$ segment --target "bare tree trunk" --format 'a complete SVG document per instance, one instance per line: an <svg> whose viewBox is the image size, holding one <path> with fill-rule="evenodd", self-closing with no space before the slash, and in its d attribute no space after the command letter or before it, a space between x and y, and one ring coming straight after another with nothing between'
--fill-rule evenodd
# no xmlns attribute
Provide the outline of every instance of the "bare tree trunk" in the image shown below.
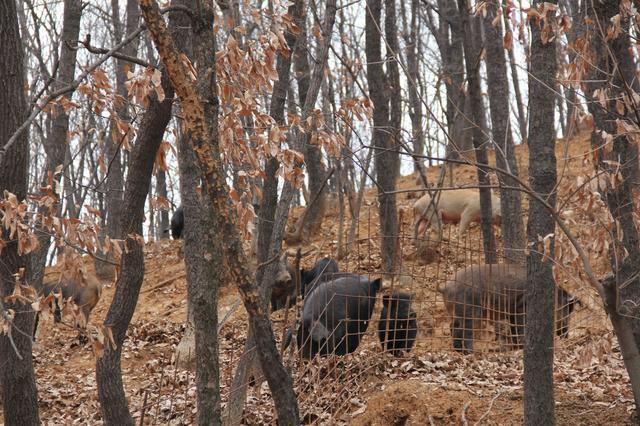
<svg viewBox="0 0 640 426"><path fill-rule="evenodd" d="M0 236L6 245L0 253L0 316L4 319L8 309L12 309L15 314L12 326L9 331L10 335L0 333L1 382L0 386L5 424L9 426L18 425L39 425L38 398L34 370L31 339L34 322L34 313L30 304L4 299L13 294L16 283L13 274L25 265L25 258L18 255L18 244L15 238L10 239L8 230L2 229ZM24 88L25 71L23 67L23 54L15 1L0 2L0 46L6 49L0 64L0 142L7 141L24 121L28 114ZM27 195L28 133L24 131L14 145L6 152L4 160L0 166L0 195L7 191L16 195L19 201L25 200Z"/></svg>
<svg viewBox="0 0 640 426"><path fill-rule="evenodd" d="M482 130L482 123L485 122L480 89L479 69L480 63L480 51L475 48L472 38L471 28L466 0L458 0L458 7L463 38L465 64L467 73L468 93L473 120L472 126L473 144L475 148L477 167L478 180L480 187L481 225L483 237L483 243L486 263L496 263L497 259L495 240L492 227L492 214L490 182L488 171L483 165L488 165L488 157L486 149L485 137Z"/></svg>
<svg viewBox="0 0 640 426"><path fill-rule="evenodd" d="M123 205L124 171L121 154L122 137L116 140L113 139L114 132L109 130L106 134L105 143L106 160L109 165L106 178L106 228L103 232L112 239L122 239L121 217ZM139 23L140 13L136 0L127 0L126 34L123 34L122 23L119 14L119 0L111 0L112 12L112 18L114 29L114 41L118 43L127 35L135 31ZM125 83L127 78L125 70L126 61L116 58L116 93L124 99L128 97ZM101 279L112 280L115 276L115 266L96 259L95 264L96 272ZM129 122L131 117L125 103L116 106L117 119ZM139 42L137 38L122 49L123 55L136 56ZM114 260L111 252L100 255L110 260ZM110 125L113 129L116 125L115 119L112 119ZM135 68L135 64L129 64L132 72Z"/></svg>
<svg viewBox="0 0 640 426"><path fill-rule="evenodd" d="M96 376L103 420L108 425L133 425L134 421L130 413L123 385L120 361L125 334L134 312L144 276L144 267L143 246L132 235L142 235L145 202L149 189L156 153L162 141L165 129L171 117L173 90L165 72L163 72L162 84L166 97L161 103L154 96L141 122L136 144L132 152L122 208L121 225L123 233L128 236L124 243L127 249L123 250L121 269L115 292L104 323L111 328L116 346L115 348L106 348L103 356L96 361Z"/></svg>
<svg viewBox="0 0 640 426"><path fill-rule="evenodd" d="M299 424L299 416L297 402L291 378L283 366L275 344L275 338L268 314L265 310L259 291L246 266L247 262L243 252L234 217L230 216L231 202L222 167L216 129L204 118L210 116L206 109L217 111L217 103L215 81L214 55L209 55L208 60L201 64L209 73L205 81L199 80L197 90L188 76L188 72L181 60L171 37L167 33L157 4L152 0L140 0L140 4L147 26L161 58L167 69L177 93L181 100L187 123L191 130L194 151L198 157L208 195L214 209L215 225L218 230L224 230L225 252L229 270L233 278L238 285L240 294L255 332L256 345L263 371L267 377L278 415L278 422L282 424ZM209 10L200 16L204 33L195 32L202 37L213 37L213 13ZM332 35L323 32L323 36L327 41ZM335 17L335 3L332 4L333 13Z"/></svg>
<svg viewBox="0 0 640 426"><path fill-rule="evenodd" d="M594 127L591 138L592 147L598 158L597 169L606 171L612 176L619 172L622 176L622 181L616 183L615 187L607 189L607 203L612 216L619 226L611 229L615 243L611 245L610 260L614 275L613 282L620 301L610 307L627 319L634 336L636 347L640 349L640 310L638 303L640 299L640 236L634 220L634 189L638 163L637 152L637 144L616 128L625 115L629 126L637 126L637 107L629 95L637 90L633 82L635 78L633 58L630 53L629 26L629 17L623 16L621 20L621 31L615 38L606 34L612 17L619 12L617 1L609 0L604 2L590 4L587 11L594 24L590 35L593 45L593 55L597 59L588 77L586 94L589 101L587 105L594 118ZM601 135L602 131L615 136L613 140L613 151L609 157L605 153L604 141ZM595 90L607 90L607 104L603 107L595 95ZM618 100L626 97L624 114L620 114ZM634 371L628 371L633 383ZM640 395L634 393L636 401L640 401ZM613 164L608 159L613 160Z"/></svg>
<svg viewBox="0 0 640 426"><path fill-rule="evenodd" d="M223 228L214 219L215 215L221 213L215 211L215 206L208 202L194 203L198 195L194 187L189 195L189 205L184 205L185 219L185 231L192 234L184 236L190 239L194 246L188 264L186 257L187 273L192 275L189 285L189 302L192 307L194 322L196 358L196 377L198 412L198 424L203 425L221 424L221 409L217 328L218 290L225 278L223 258L224 248ZM200 10L199 20L193 20L193 31L192 40L198 75L198 89L202 98L209 102L204 111L205 121L208 125L211 138L208 143L215 151L218 134L218 114L215 55L210 54L216 51L216 38L212 30L213 16L212 3L198 9L196 0L182 0L175 3L184 3L192 10ZM182 150L190 153L193 169L201 171L201 167L197 167L195 155L185 145L183 140ZM182 28L185 24L176 23L176 29ZM186 23L184 15L175 14ZM185 257L188 246L185 239ZM190 219L194 226L187 227Z"/></svg>
<svg viewBox="0 0 640 426"><path fill-rule="evenodd" d="M530 247L528 258L528 279L526 297L526 319L524 355L524 416L526 425L555 424L554 409L553 371L554 345L554 318L555 286L552 269L553 260L543 261L543 256L554 257L554 238L545 253L545 246L539 239L554 233L556 220L546 208L530 196L527 236ZM530 118L529 123L529 182L531 189L542 196L551 207L555 208L557 178L555 148L554 112L556 96L551 88L555 88L557 67L555 38L547 42L552 31L549 24L555 19L555 11L550 11L546 17L546 23L531 21L531 56L529 86Z"/></svg>
<svg viewBox="0 0 640 426"><path fill-rule="evenodd" d="M395 0L384 0L385 16L385 37L387 49L386 55L387 79L386 83L387 85L386 92L389 96L389 128L388 149L389 161L394 163L393 186L393 190L395 190L395 183L400 173L400 148L402 124L402 102L399 67L398 62L400 53L398 41L398 33ZM398 232L393 232L385 235L394 235ZM392 190L390 185L388 190Z"/></svg>
<svg viewBox="0 0 640 426"><path fill-rule="evenodd" d="M58 90L74 80L76 56L77 50L72 47L77 46L82 10L83 6L81 0L65 0L62 32L60 42L60 58L57 77L51 87L53 91ZM67 136L69 128L69 115L62 106L58 105L47 119L50 120L51 130L48 138L43 141L43 146L47 155L47 171L54 172L57 167L65 164L65 158L67 147ZM32 285L37 288L41 287L47 255L50 243L49 233L38 230L38 238L41 246L39 250L31 253L29 257L28 277ZM62 211L62 201L59 199L52 213L39 208L39 214L53 213L59 215ZM54 178L58 183L65 181L64 176L70 172L66 168L62 175L58 175ZM72 190L65 185L63 196ZM73 91L65 96L71 98ZM46 172L42 179L48 179ZM43 184L48 185L48 181Z"/></svg>
<svg viewBox="0 0 640 426"><path fill-rule="evenodd" d="M325 191L321 189L326 177L326 169L322 160L322 153L320 146L311 144L306 141L301 147L304 153L306 167L309 181L308 188L311 201L315 198L315 202L307 205L306 210L300 221L296 224L295 237L290 236L286 239L292 243L304 241L317 233L321 226L326 207L326 196ZM301 31L297 41L294 55L295 67L298 83L299 105L305 105L307 93L309 89L311 73L308 58L308 51L306 14L300 21Z"/></svg>
<svg viewBox="0 0 640 426"><path fill-rule="evenodd" d="M583 27L582 17L580 11L580 0L564 0L565 7L572 20L572 25L567 34L568 45L567 50L568 61L570 65L576 60L577 55L576 50L576 40L581 35ZM578 100L576 90L570 82L566 90L566 102L567 106L566 125L567 132L565 135L566 138L571 138L577 131L577 123L576 116Z"/></svg>
<svg viewBox="0 0 640 426"><path fill-rule="evenodd" d="M257 264L263 264L269 260L275 242L281 244L284 228L279 231L274 229L278 204L278 180L277 173L281 163L273 157L266 160L263 196L258 216L257 233L258 244L257 249ZM254 331L250 328L244 350L237 367L232 386L236 390L229 401L225 415L225 424L235 425L241 422L243 410L246 399L247 377L253 369L257 357L255 347ZM277 58L277 66L278 79L274 84L269 112L272 118L279 124L285 124L285 104L290 83L290 75L292 59L290 54L283 52ZM304 18L304 9L305 5L303 0L297 0L288 8L288 12L298 26ZM268 293L264 289L269 286L266 268L259 268L256 272L256 281L263 294ZM294 51L299 36L291 32L285 32L285 39L290 49ZM262 301L264 309L269 309L266 296ZM279 252L281 245L277 247Z"/></svg>
<svg viewBox="0 0 640 426"><path fill-rule="evenodd" d="M503 36L501 27L492 25L500 6L499 2L491 2L487 4L486 14L483 19L483 29L485 42L486 64L493 140L495 148L496 163L497 167L518 177L518 170L511 130L509 110L509 91L505 57L502 42ZM520 191L507 189L507 187L518 187L517 181L501 173L497 174L501 186L500 195L502 218L502 232L505 258L510 262L520 263L524 261L525 238Z"/></svg>
<svg viewBox="0 0 640 426"><path fill-rule="evenodd" d="M397 216L396 199L394 194L397 174L397 164L398 152L393 152L393 143L388 135L390 127L389 112L389 98L387 78L384 73L381 49L381 36L380 32L381 24L381 0L369 0L366 18L366 41L367 75L369 87L369 96L374 106L373 118L372 145L377 148L374 158L378 188L378 194L383 272L388 273L392 272L396 250Z"/></svg>
<svg viewBox="0 0 640 426"><path fill-rule="evenodd" d="M413 150L416 155L420 156L424 154L425 144L422 115L422 105L420 101L419 92L420 79L418 57L418 31L419 7L418 0L411 0L411 20L408 29L405 22L404 34L408 73L409 114L412 125L412 134ZM414 164L414 172L418 172L423 161L416 161ZM401 9L404 11L404 4ZM404 16L403 12L403 21L405 21Z"/></svg>
<svg viewBox="0 0 640 426"><path fill-rule="evenodd" d="M520 88L520 83L518 75L513 45L507 49L508 53L511 76L516 102L518 124L522 143L527 143L527 119L524 107L523 99ZM507 13L508 8L505 8L504 22L505 24L505 33L511 33L512 41L514 37L510 25L510 19Z"/></svg>
<svg viewBox="0 0 640 426"><path fill-rule="evenodd" d="M463 44L459 15L456 2L448 0L438 0L439 26L436 27L435 18L429 12L427 23L437 42L443 64L444 80L447 91L446 111L447 125L450 138L448 142L446 156L448 158L457 159L463 156L470 159L473 148L472 139L469 134L468 127L468 122L465 116L467 111L465 107L466 99L464 88L464 77Z"/></svg>
<svg viewBox="0 0 640 426"><path fill-rule="evenodd" d="M169 239L169 233L165 231L169 228L169 212L166 210L158 210L158 227L157 239ZM167 199L168 198L166 176L166 171L159 169L156 174L156 192L157 196ZM193 188L197 187L197 185Z"/></svg>

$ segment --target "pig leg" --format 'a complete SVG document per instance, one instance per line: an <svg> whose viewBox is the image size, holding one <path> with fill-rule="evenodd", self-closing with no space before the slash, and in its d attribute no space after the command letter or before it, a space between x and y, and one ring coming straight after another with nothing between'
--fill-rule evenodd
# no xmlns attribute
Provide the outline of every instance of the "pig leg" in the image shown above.
<svg viewBox="0 0 640 426"><path fill-rule="evenodd" d="M438 210L436 216L435 214L436 219L438 236L438 243L442 241L443 237L443 224L442 211Z"/></svg>
<svg viewBox="0 0 640 426"><path fill-rule="evenodd" d="M482 308L471 301L467 301L467 303L460 303L456 304L454 317L453 317L451 325L451 333L453 341L454 350L461 351L466 354L470 353L473 349L473 332L476 327L477 322L482 318Z"/></svg>
<svg viewBox="0 0 640 426"><path fill-rule="evenodd" d="M462 212L459 227L458 238L459 240L466 231L467 231L469 226L472 221L473 218L471 212L470 213L468 209L466 209Z"/></svg>

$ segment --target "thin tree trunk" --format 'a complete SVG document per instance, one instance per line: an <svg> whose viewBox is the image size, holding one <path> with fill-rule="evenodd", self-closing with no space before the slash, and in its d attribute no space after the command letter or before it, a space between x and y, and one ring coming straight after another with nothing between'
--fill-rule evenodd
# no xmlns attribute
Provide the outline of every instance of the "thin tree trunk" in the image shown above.
<svg viewBox="0 0 640 426"><path fill-rule="evenodd" d="M597 169L606 171L612 176L619 173L623 179L607 190L606 197L609 209L618 226L612 228L613 242L610 246L610 261L614 274L607 279L611 295L607 308L616 331L633 388L637 411L640 406L640 370L637 353L640 348L640 326L638 301L640 297L640 236L634 220L634 189L638 163L637 146L625 133L620 133L617 128L620 121L627 121L629 126L637 126L637 106L630 95L636 88L633 57L630 53L629 17L621 16L621 31L614 38L608 30L611 20L619 11L618 1L609 0L599 3L590 3L587 9L592 25L590 29L593 48L594 65L587 77L587 91L588 107L594 118L594 127L591 138L591 144L598 160ZM606 156L602 131L615 136L613 140L613 150L610 157ZM601 105L600 100L595 96L596 90L606 90L607 96L606 106ZM626 333L633 332L635 348L630 348ZM620 112L619 99L624 99L624 112ZM614 160L613 166L608 159Z"/></svg>
<svg viewBox="0 0 640 426"><path fill-rule="evenodd" d="M382 260L384 273L390 273L393 268L396 250L397 217L396 200L394 195L397 171L397 152L392 152L393 146L388 135L390 126L389 115L389 98L387 78L384 72L381 48L382 44L380 31L381 25L381 0L369 0L366 16L366 42L367 76L369 88L369 96L374 106L373 119L372 145L377 148L374 158L378 191Z"/></svg>
<svg viewBox="0 0 640 426"><path fill-rule="evenodd" d="M214 209L215 227L219 230L224 230L225 252L229 270L238 288L255 334L256 345L262 368L268 380L280 424L299 424L298 406L291 378L283 366L275 344L275 338L268 314L265 310L259 290L247 268L247 260L244 255L234 217L229 215L232 207L221 161L217 135L217 123L207 122L206 117L211 117L213 110L217 112L218 102L216 97L214 55L209 55L208 59L199 64L209 72L206 79L199 79L197 89L188 77L188 71L180 59L172 38L167 32L157 4L152 0L140 0L140 4L146 24L162 60L167 69L181 102L187 124L191 130L194 151L197 155L209 199ZM198 37L213 37L213 13L208 9L205 14L200 15L203 32L195 31ZM330 32L322 34L326 40L331 38ZM335 16L335 3L333 3L333 13Z"/></svg>
<svg viewBox="0 0 640 426"><path fill-rule="evenodd" d="M419 86L420 82L419 75L418 52L418 29L419 7L418 0L411 0L411 16L410 27L406 29L406 23L404 34L408 73L408 77L409 113L412 125L412 135L413 149L414 153L420 156L424 154L425 144L422 115L422 106L419 95ZM421 160L414 162L414 172L418 172L422 164ZM404 11L404 4L401 9Z"/></svg>
<svg viewBox="0 0 640 426"><path fill-rule="evenodd" d="M315 202L307 205L305 213L301 216L303 220L296 224L295 237L290 236L286 239L292 243L307 240L317 233L321 226L326 206L326 195L323 186L327 172L322 161L322 152L319 146L306 141L301 147L304 153L305 161L308 177L308 190L311 201L315 198ZM311 72L308 59L308 52L306 14L300 19L301 31L297 41L294 57L298 86L299 105L305 105L307 94L309 90Z"/></svg>
<svg viewBox="0 0 640 426"><path fill-rule="evenodd" d="M499 2L492 2L487 4L486 14L483 19L483 28L485 43L487 77L493 140L495 148L496 164L498 168L505 170L518 177L518 170L510 123L509 106L509 91L505 58L502 42L503 37L501 25L492 25L499 8ZM502 232L505 258L510 262L520 263L524 261L525 236L521 203L521 193L516 189L510 190L506 187L518 187L517 181L501 173L497 174L501 186L500 195L502 218Z"/></svg>
<svg viewBox="0 0 640 426"><path fill-rule="evenodd" d="M63 24L60 42L60 59L57 77L50 88L54 91L58 90L74 80L75 66L77 50L73 48L77 43L79 34L82 9L82 2L78 0L64 0ZM62 106L57 105L46 120L50 120L51 130L48 137L43 141L43 146L47 155L47 172L54 172L56 168L65 164L65 157L67 149L67 136L69 128L69 115ZM30 254L28 276L31 283L36 289L41 287L47 255L50 243L50 238L48 232L38 232L38 238L41 245L40 249ZM60 215L62 211L62 203L59 199L53 212L46 211L42 208L38 209L40 214L52 214ZM67 180L62 177L70 172L65 168L62 175L57 175L54 179L59 183ZM69 194L70 189L65 185L63 195ZM66 94L67 98L71 98L73 92ZM42 179L49 179L46 172ZM43 183L48 186L48 181Z"/></svg>
<svg viewBox="0 0 640 426"><path fill-rule="evenodd" d="M555 231L555 219L541 204L530 196L527 236L530 247L528 258L528 280L525 304L527 304L524 355L524 417L526 425L551 425L555 424L553 379L554 337L554 318L555 286L552 269L554 253L554 238L548 236ZM554 113L556 97L552 89L556 87L556 46L550 25L555 18L555 11L549 11L546 17L548 24L531 20L531 53L529 87L530 117L529 124L529 183L532 190L539 194L554 208L556 204L556 185L557 179L555 147ZM552 238L548 246L539 241L544 237ZM543 262L543 255L552 258Z"/></svg>
<svg viewBox="0 0 640 426"><path fill-rule="evenodd" d="M111 328L116 347L106 349L103 356L96 361L96 376L103 420L107 425L133 425L134 422L129 410L122 379L121 361L122 347L125 335L135 309L144 274L143 246L132 235L142 235L145 201L149 190L156 153L162 141L165 129L171 117L173 90L165 72L163 72L162 84L166 97L161 103L154 96L142 119L136 143L132 152L122 208L121 225L123 233L128 236L124 243L127 249L123 251L121 263L121 273L116 284L116 289L104 323Z"/></svg>
<svg viewBox="0 0 640 426"><path fill-rule="evenodd" d="M217 328L218 330L218 291L225 278L223 257L224 249L224 240L222 228L214 219L215 212L212 204L201 199L193 182L198 180L197 172L201 172L196 157L188 144L190 133L181 141L179 162L181 177L185 171L189 176L181 186L185 219L184 242L189 298L194 323L198 425L222 425L221 410L219 363ZM216 40L211 26L207 25L204 16L213 16L213 11L206 6L198 9L196 0L178 0L173 3L187 6L189 10L200 10L200 20L194 20L193 23L199 22L204 25L193 24L192 32L187 33L186 38L191 40L194 62L197 66L198 80L198 88L202 94L216 94L215 57L211 52L216 52ZM212 139L208 144L213 145L218 133L218 105L208 105L203 111ZM171 19L175 29L174 38L179 38L191 21L183 14L175 14ZM185 42L179 40L176 47L180 48ZM187 190L186 185L192 185Z"/></svg>
<svg viewBox="0 0 640 426"><path fill-rule="evenodd" d="M276 158L272 157L266 160L263 188L263 196L258 216L257 233L258 244L257 249L257 263L262 264L268 261L273 241L282 241L283 231L274 231L278 201L278 179L277 174L280 164ZM225 424L234 425L240 423L246 398L247 382L247 377L254 368L254 364L257 358L255 348L254 331L250 328L244 350L236 369L233 381L232 388L236 390L228 404L225 415ZM277 66L278 79L274 84L270 107L270 116L279 124L285 124L285 104L290 83L290 75L292 59L290 54L283 52L277 58ZM298 26L301 22L305 5L303 0L297 0L288 7L288 14L292 17ZM265 289L268 285L265 268L259 268L256 272L256 281L260 288ZM285 39L290 49L295 51L298 36L291 32L285 32ZM266 297L262 302L265 310L269 308ZM264 289L263 295L268 292Z"/></svg>
<svg viewBox="0 0 640 426"><path fill-rule="evenodd" d="M564 0L565 6L568 10L568 13L571 17L572 25L567 34L567 38L568 44L567 49L568 63L571 64L575 62L577 57L576 48L577 50L576 42L581 33L583 28L582 17L580 11L580 0ZM577 131L577 120L578 100L575 87L573 82L569 82L566 91L566 101L567 109L566 126L567 132L565 138L571 138Z"/></svg>
<svg viewBox="0 0 640 426"><path fill-rule="evenodd" d="M508 53L511 76L516 102L518 124L522 143L527 144L527 118L524 109L524 104L521 92L516 63L513 45L507 49ZM510 26L510 17L506 14L508 9L505 8L504 22L505 24L505 33L512 33L512 44L516 42Z"/></svg>
<svg viewBox="0 0 640 426"><path fill-rule="evenodd" d="M399 49L396 10L395 0L384 0L385 16L385 37L387 49L386 57L387 77L387 94L389 94L389 131L388 148L389 161L394 162L393 187L395 191L395 181L400 173L400 147L402 124L402 102L399 68L398 63L400 51ZM391 235L396 234L392 232Z"/></svg>
<svg viewBox="0 0 640 426"><path fill-rule="evenodd" d="M483 116L484 108L482 104L479 73L480 59L480 51L476 49L472 40L471 28L466 0L458 0L458 7L462 32L466 72L467 70L468 96L473 122L471 123L473 144L475 148L478 180L480 187L481 224L485 257L485 263L496 263L497 259L495 240L492 227L492 212L490 182L488 171L483 165L488 165L488 157L486 149L485 137L482 128L482 123L486 121Z"/></svg>
<svg viewBox="0 0 640 426"><path fill-rule="evenodd" d="M8 335L0 334L0 359L2 363L0 389L4 415L4 421L7 426L20 425L40 425L38 401L34 370L31 339L34 322L34 313L30 305L17 301L5 301L7 297L13 294L16 282L13 274L25 265L25 258L18 255L18 245L16 239L10 239L8 230L2 229L0 236L6 244L0 253L0 315L3 320L9 308L15 313L10 330L12 341ZM0 44L5 50L0 66L0 141L7 141L24 121L28 114L24 88L25 71L23 67L23 54L15 1L0 2ZM8 191L14 194L20 202L25 200L27 195L28 132L23 132L14 145L6 152L4 161L0 167L0 194Z"/></svg>
<svg viewBox="0 0 640 426"><path fill-rule="evenodd" d="M169 228L169 212L166 210L159 210L157 219L158 225L157 239L169 239L169 233L165 231ZM156 192L157 196L167 199L168 198L166 176L166 171L159 169L156 174Z"/></svg>
<svg viewBox="0 0 640 426"><path fill-rule="evenodd" d="M106 178L106 227L103 232L112 239L122 239L121 218L123 205L124 167L122 163L121 146L123 141L121 137L114 140L113 135L115 134L113 130L116 126L116 120L112 119L110 123L111 131L106 132L105 145L106 162L109 166ZM125 70L125 64L129 66L132 72L136 66L121 59L116 59L116 93L124 99L128 97L125 83L127 78ZM140 13L136 0L127 0L126 9L127 13L125 31L127 35L136 30L140 17ZM119 0L111 0L112 20L114 28L114 39L116 43L121 41L123 37L123 30L119 12ZM106 280L112 280L115 276L115 267L110 264L96 260L95 265L98 276ZM125 102L116 106L117 119L129 123L131 118ZM136 39L122 49L123 55L136 56L140 39ZM101 255L109 260L114 260L111 252ZM130 133L124 137L131 137Z"/></svg>

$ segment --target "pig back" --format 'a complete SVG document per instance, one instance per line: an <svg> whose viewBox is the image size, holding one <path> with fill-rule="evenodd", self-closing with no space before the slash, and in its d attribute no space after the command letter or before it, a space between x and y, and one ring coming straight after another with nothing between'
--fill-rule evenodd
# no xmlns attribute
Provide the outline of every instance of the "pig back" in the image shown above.
<svg viewBox="0 0 640 426"><path fill-rule="evenodd" d="M523 302L523 298L526 287L526 267L514 264L484 264L482 265L473 265L460 270L440 290L448 306L453 303L458 304L470 304L488 309L493 309L503 313L509 306L512 311L515 305Z"/></svg>

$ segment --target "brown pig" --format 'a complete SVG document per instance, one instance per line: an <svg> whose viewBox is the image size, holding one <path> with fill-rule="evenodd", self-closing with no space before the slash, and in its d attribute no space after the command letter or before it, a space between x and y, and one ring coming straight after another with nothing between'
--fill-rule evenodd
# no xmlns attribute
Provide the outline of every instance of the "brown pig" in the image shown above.
<svg viewBox="0 0 640 426"><path fill-rule="evenodd" d="M442 241L443 223L459 223L459 237L467 230L471 222L481 222L481 215L479 191L475 189L458 189L438 192L431 191L435 199L432 203L432 196L428 192L415 202L413 207L414 219L414 238L416 238L427 230L432 223L436 225L438 233L438 241ZM500 223L501 214L499 197L492 195L492 215L494 223Z"/></svg>
<svg viewBox="0 0 640 426"><path fill-rule="evenodd" d="M451 319L451 333L454 349L467 353L472 350L474 329L479 329L482 320L490 320L495 324L499 321L504 321L509 324L510 337L515 347L521 347L525 324L525 295L527 284L527 272L525 266L513 264L483 264L470 266L460 270L442 287L438 286L438 290L443 296L446 308ZM569 329L569 318L576 304L582 304L577 298L558 286L556 290L556 317L555 326L557 336L567 337Z"/></svg>
<svg viewBox="0 0 640 426"><path fill-rule="evenodd" d="M76 323L84 329L89 319L90 313L97 304L101 296L102 286L101 282L91 273L83 273L83 278L66 279L59 281L45 283L39 293L42 297L47 297L51 295L61 295L65 302L71 299L75 304L80 312L76 317ZM54 307L54 322L61 322L62 310L59 304L58 296L49 301ZM37 314L34 326L34 339L39 321L39 314Z"/></svg>

